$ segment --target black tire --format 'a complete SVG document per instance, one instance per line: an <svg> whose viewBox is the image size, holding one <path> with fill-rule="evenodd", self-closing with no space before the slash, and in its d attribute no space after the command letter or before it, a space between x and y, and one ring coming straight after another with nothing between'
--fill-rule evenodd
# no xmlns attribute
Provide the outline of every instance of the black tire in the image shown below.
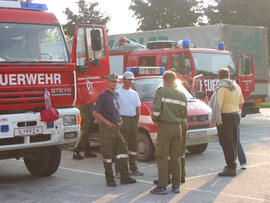
<svg viewBox="0 0 270 203"><path fill-rule="evenodd" d="M187 146L187 148L191 154L198 154L202 153L207 149L208 143L203 144L190 146Z"/></svg>
<svg viewBox="0 0 270 203"><path fill-rule="evenodd" d="M148 161L153 159L154 157L154 147L152 142L149 136L144 132L139 132L138 134L137 145L137 149L136 158L141 161Z"/></svg>
<svg viewBox="0 0 270 203"><path fill-rule="evenodd" d="M33 151L34 156L25 156L24 158L24 162L26 166L30 173L34 176L49 176L56 172L59 166L61 159L61 149L58 147L48 147L44 148L39 148L34 150L34 153Z"/></svg>

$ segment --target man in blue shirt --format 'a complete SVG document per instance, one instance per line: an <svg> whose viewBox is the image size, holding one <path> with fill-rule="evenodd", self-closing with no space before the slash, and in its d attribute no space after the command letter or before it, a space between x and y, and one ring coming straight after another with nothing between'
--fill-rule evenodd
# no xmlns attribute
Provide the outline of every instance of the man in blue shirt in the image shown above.
<svg viewBox="0 0 270 203"><path fill-rule="evenodd" d="M127 160L128 156L126 143L120 132L120 127L123 123L120 116L120 101L119 94L115 90L118 80L118 76L115 74L111 74L107 76L108 81L108 85L107 89L100 94L97 100L96 104L94 108L93 114L99 121L99 131L101 142L101 152L103 156L103 160L105 171L105 175L107 186L114 187L116 185L113 174L112 165L112 161L113 157L116 157L118 164L119 162L121 179L120 184L127 184L134 183L137 181L129 176Z"/></svg>

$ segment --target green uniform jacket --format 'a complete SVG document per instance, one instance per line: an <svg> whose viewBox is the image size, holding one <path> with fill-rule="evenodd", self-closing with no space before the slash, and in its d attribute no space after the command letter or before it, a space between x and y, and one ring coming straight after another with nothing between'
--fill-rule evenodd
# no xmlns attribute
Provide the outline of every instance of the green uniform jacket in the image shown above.
<svg viewBox="0 0 270 203"><path fill-rule="evenodd" d="M187 114L187 100L183 92L179 90L175 87L171 85L165 85L167 86L158 88L155 94L155 97L152 104L152 118L153 122L159 122L161 121L171 123L179 123L179 124L186 118Z"/></svg>

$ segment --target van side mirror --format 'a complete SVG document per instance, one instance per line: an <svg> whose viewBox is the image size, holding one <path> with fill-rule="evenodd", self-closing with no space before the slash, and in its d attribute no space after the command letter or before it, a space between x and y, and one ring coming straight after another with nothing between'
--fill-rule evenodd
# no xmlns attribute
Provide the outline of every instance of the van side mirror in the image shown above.
<svg viewBox="0 0 270 203"><path fill-rule="evenodd" d="M92 30L91 33L91 42L92 50L95 51L100 51L101 49L101 38L100 31L98 30Z"/></svg>

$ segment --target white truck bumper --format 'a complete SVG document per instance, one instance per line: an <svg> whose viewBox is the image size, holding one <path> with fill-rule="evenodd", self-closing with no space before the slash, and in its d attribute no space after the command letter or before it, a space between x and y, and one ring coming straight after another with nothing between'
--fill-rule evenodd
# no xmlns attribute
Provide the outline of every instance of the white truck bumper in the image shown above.
<svg viewBox="0 0 270 203"><path fill-rule="evenodd" d="M51 146L67 144L76 142L80 135L80 125L78 124L78 120L79 110L76 108L67 108L65 109L57 109L60 114L60 118L52 123L48 123L41 121L40 114L39 112L31 112L15 114L0 115L0 151L14 150L31 148L36 147ZM63 121L66 116L70 116L76 119L76 121L70 125L64 125Z"/></svg>

